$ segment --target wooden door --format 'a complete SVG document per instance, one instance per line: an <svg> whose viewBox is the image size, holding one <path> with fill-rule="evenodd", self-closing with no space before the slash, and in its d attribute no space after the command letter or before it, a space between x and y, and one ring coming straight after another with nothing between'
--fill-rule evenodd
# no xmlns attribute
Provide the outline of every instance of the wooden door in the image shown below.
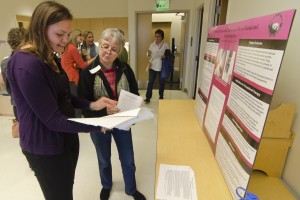
<svg viewBox="0 0 300 200"><path fill-rule="evenodd" d="M136 66L137 71L136 76L139 86L140 89L146 89L147 85L148 77L148 73L145 69L149 62L149 60L146 55L146 53L148 49L151 42L153 42L152 25L152 14L150 13L139 13L137 17L137 68Z"/></svg>
<svg viewBox="0 0 300 200"><path fill-rule="evenodd" d="M22 27L26 29L28 28L31 18L32 17L28 16L16 15L16 20L18 24L18 27Z"/></svg>

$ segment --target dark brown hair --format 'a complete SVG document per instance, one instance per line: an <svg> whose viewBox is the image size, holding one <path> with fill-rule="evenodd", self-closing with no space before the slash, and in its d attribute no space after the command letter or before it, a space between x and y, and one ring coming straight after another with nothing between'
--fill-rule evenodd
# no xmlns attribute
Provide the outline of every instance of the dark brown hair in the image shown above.
<svg viewBox="0 0 300 200"><path fill-rule="evenodd" d="M155 32L155 34L159 34L162 38L163 40L164 38L164 31L160 29L157 29Z"/></svg>
<svg viewBox="0 0 300 200"><path fill-rule="evenodd" d="M44 1L37 6L34 11L31 18L30 23L25 36L25 43L22 45L30 44L34 47L28 49L24 49L23 51L36 54L45 62L49 65L53 67L52 61L54 54L51 47L50 42L47 36L47 28L51 25L59 22L65 20L72 20L73 17L68 8L54 1Z"/></svg>
<svg viewBox="0 0 300 200"><path fill-rule="evenodd" d="M13 28L9 30L7 38L7 41L13 51L15 51L15 49L17 49L21 42L24 38L26 30L23 28Z"/></svg>

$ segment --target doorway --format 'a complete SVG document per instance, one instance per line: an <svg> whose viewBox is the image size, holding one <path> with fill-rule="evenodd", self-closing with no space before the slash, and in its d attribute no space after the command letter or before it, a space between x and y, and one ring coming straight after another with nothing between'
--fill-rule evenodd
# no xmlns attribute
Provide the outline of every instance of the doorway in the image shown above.
<svg viewBox="0 0 300 200"><path fill-rule="evenodd" d="M137 77L139 89L146 89L148 81L148 72L146 72L146 67L149 61L146 55L148 49L150 44L154 41L154 33L157 29L161 29L164 31L165 35L164 41L168 43L170 48L175 56L174 71L171 75L165 82L165 90L180 90L181 86L183 70L185 69L184 64L184 53L186 37L185 34L186 26L186 22L187 12L173 12L171 13L137 13L137 18ZM159 89L158 77L154 85L154 89Z"/></svg>
<svg viewBox="0 0 300 200"><path fill-rule="evenodd" d="M175 55L176 53L173 49L175 45L175 40L172 36L171 38L171 29L172 23L170 22L152 22L152 41L154 41L155 30L160 29L164 31L164 35L165 37L164 42L168 43L169 47L173 53L174 56L177 56ZM179 80L180 76L179 71L178 65L179 66L178 60L176 60L176 65L177 67L174 66L174 70L170 77L169 78L165 80L165 89L168 90L178 90L179 88ZM160 79L156 78L153 88L155 89L159 89L159 80Z"/></svg>

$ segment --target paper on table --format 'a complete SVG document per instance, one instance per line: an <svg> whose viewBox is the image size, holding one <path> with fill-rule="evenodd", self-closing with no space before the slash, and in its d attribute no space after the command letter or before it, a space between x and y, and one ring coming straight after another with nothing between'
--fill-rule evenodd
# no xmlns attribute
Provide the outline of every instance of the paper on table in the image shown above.
<svg viewBox="0 0 300 200"><path fill-rule="evenodd" d="M181 166L161 164L160 165L158 181L156 198L158 199L169 200L197 200L197 195L196 188L194 171L188 166Z"/></svg>
<svg viewBox="0 0 300 200"><path fill-rule="evenodd" d="M122 89L120 93L120 95L118 101L117 107L119 108L121 112L133 109L138 108L141 106L143 99L143 98L139 96L129 92Z"/></svg>

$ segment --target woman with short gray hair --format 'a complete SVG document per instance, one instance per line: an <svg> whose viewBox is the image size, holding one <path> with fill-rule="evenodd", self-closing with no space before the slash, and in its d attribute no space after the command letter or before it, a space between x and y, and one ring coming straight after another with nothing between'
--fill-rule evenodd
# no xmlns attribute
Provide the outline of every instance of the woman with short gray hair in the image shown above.
<svg viewBox="0 0 300 200"><path fill-rule="evenodd" d="M95 100L102 97L107 97L117 101L122 89L130 92L139 95L137 82L134 74L131 68L127 63L122 62L117 58L124 45L124 38L119 30L110 28L103 31L99 41L99 53L94 62L89 65L86 69L81 72L78 87L78 95L88 100ZM116 144L122 169L124 182L125 182L125 193L132 196L136 200L145 200L146 198L136 188L136 183L135 174L136 168L134 160L134 154L131 130L122 130L115 128L108 130L104 130L100 132L91 132L91 137L96 149L98 160L101 183L103 187L100 194L100 200L108 200L109 198L113 183L112 178L111 151L111 142L113 137ZM101 117L119 112L119 109L114 108L112 109L103 109L99 111L84 110L83 113L84 117ZM93 69L94 74L89 71Z"/></svg>

